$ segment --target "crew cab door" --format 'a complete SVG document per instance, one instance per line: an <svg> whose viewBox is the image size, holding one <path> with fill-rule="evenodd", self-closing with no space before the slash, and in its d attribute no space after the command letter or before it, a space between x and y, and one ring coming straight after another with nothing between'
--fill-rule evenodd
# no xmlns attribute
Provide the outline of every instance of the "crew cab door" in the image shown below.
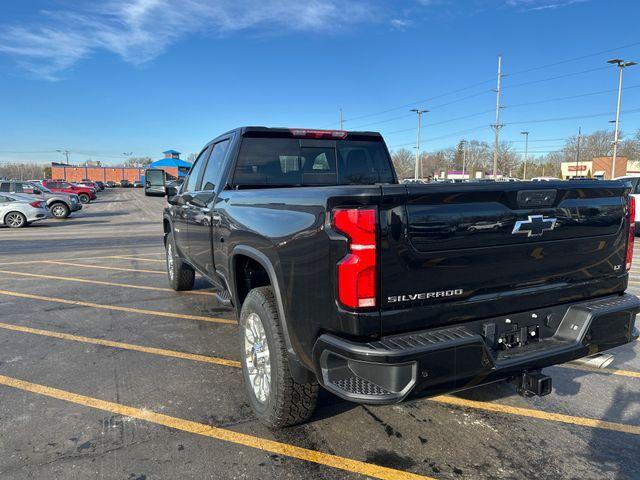
<svg viewBox="0 0 640 480"><path fill-rule="evenodd" d="M215 268L213 260L214 234L218 217L212 210L216 196L229 143L229 138L218 141L211 146L211 153L199 183L197 191L193 192L188 202L189 206L187 218L188 226L188 256L193 265L199 270L213 278L215 272Z"/></svg>
<svg viewBox="0 0 640 480"><path fill-rule="evenodd" d="M172 208L173 232L177 248L180 254L187 257L190 262L192 262L189 252L188 227L189 218L192 214L192 201L193 195L197 192L199 185L200 175L211 151L211 147L207 145L201 152L192 166L187 178L184 182L175 204Z"/></svg>

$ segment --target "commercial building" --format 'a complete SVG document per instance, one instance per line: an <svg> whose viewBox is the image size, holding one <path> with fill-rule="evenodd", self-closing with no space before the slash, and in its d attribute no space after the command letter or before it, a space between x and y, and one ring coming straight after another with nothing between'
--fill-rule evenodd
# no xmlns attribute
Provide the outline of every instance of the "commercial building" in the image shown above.
<svg viewBox="0 0 640 480"><path fill-rule="evenodd" d="M144 176L144 168L130 167L87 166L81 166L62 164L53 162L51 166L51 179L60 179L71 182L78 182L86 179L105 182L109 181L118 182L125 179L131 182L138 181Z"/></svg>
<svg viewBox="0 0 640 480"><path fill-rule="evenodd" d="M567 179L579 177L586 178L611 179L611 173L613 162L613 157L594 157L590 160L574 162L561 162L561 174L563 179ZM615 172L614 178L622 176L640 174L640 161L630 161L625 157L618 156L616 159Z"/></svg>
<svg viewBox="0 0 640 480"><path fill-rule="evenodd" d="M186 176L191 168L191 163L185 161L179 158L180 152L173 150L168 150L164 152L163 151L164 157L150 164L148 168L156 168L164 170L166 173L168 178L177 178Z"/></svg>
<svg viewBox="0 0 640 480"><path fill-rule="evenodd" d="M147 167L139 167L101 166L89 165L83 166L62 164L54 162L51 166L51 178L74 182L78 182L86 179L105 182L110 181L119 182L124 179L133 182L143 180L144 176L145 168L160 168L166 171L168 178L176 178L186 176L192 164L179 159L180 152L173 150L168 150L163 152L164 158L152 163Z"/></svg>

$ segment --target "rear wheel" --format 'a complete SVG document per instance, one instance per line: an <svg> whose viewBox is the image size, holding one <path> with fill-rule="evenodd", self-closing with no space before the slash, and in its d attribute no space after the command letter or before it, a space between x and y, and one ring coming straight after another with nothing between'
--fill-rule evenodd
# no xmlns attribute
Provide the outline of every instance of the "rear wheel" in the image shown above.
<svg viewBox="0 0 640 480"><path fill-rule="evenodd" d="M193 290L195 279L195 271L178 257L173 236L170 232L167 238L166 245L166 259L167 271L169 282L172 288L177 291Z"/></svg>
<svg viewBox="0 0 640 480"><path fill-rule="evenodd" d="M17 212L8 212L4 219L4 224L11 228L21 228L27 226L27 220L24 214Z"/></svg>
<svg viewBox="0 0 640 480"><path fill-rule="evenodd" d="M78 197L81 203L86 204L90 203L90 199L89 195L85 193L82 193L78 195Z"/></svg>
<svg viewBox="0 0 640 480"><path fill-rule="evenodd" d="M274 294L271 287L260 287L250 291L243 304L240 319L241 360L245 387L253 410L261 422L272 428L280 428L305 422L311 417L315 409L319 387L318 382L299 383L294 380L290 373L287 353Z"/></svg>
<svg viewBox="0 0 640 480"><path fill-rule="evenodd" d="M53 204L52 204L50 208L51 214L56 218L65 218L69 216L70 212L70 211L69 207L65 204L61 202L57 202Z"/></svg>

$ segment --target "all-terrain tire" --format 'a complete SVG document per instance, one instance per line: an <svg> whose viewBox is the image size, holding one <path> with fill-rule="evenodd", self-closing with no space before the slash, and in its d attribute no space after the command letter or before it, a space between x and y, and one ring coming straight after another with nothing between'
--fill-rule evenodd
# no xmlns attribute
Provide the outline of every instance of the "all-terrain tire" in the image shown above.
<svg viewBox="0 0 640 480"><path fill-rule="evenodd" d="M168 278L171 287L177 291L181 291L192 290L195 282L195 272L192 267L181 260L177 253L173 236L173 232L168 234L166 242L166 262Z"/></svg>
<svg viewBox="0 0 640 480"><path fill-rule="evenodd" d="M242 306L240 318L240 332L241 360L244 382L252 409L260 421L271 428L280 428L299 424L308 420L315 410L319 388L317 381L306 383L298 383L291 376L289 367L287 351L274 293L272 287L266 286L252 289L247 296ZM245 331L247 324L247 320L251 314L257 315L262 324L269 350L269 356L271 372L269 393L265 401L260 401L250 382L248 353L245 343Z"/></svg>

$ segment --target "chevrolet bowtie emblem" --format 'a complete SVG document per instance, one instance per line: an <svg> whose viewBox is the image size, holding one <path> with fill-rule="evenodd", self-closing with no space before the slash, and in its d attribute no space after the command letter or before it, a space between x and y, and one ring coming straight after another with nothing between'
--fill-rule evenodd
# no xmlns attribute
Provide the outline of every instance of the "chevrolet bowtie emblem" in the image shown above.
<svg viewBox="0 0 640 480"><path fill-rule="evenodd" d="M553 230L556 226L557 218L545 218L541 215L530 215L527 220L516 221L512 234L525 234L529 237L536 236L541 236L544 232Z"/></svg>

